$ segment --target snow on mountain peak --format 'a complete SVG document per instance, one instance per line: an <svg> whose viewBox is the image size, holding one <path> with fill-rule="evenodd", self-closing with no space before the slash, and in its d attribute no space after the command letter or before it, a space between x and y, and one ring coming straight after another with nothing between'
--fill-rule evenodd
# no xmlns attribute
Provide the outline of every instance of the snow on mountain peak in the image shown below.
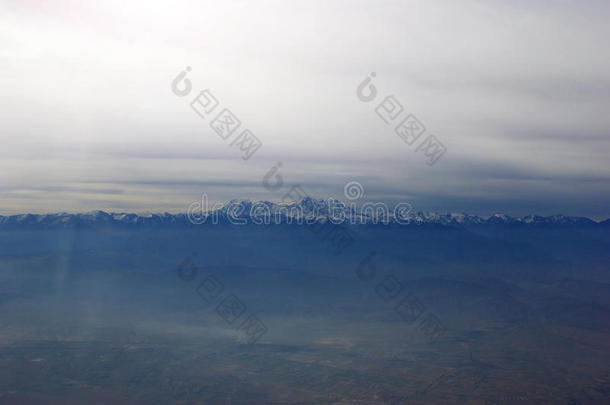
<svg viewBox="0 0 610 405"><path fill-rule="evenodd" d="M341 218L348 224L382 224L392 223L418 225L430 224L456 227L485 226L610 226L610 219L599 223L585 217L572 217L559 214L550 216L529 215L514 218L502 213L496 213L486 219L480 216L463 213L438 213L406 210L399 215L388 208L385 213L370 205L365 209L359 208L334 199L323 200L306 197L298 201L278 203L268 201L232 200L214 210L207 211L205 215L218 215L219 223L234 223L226 220L236 212L239 217L248 219L256 215L256 209L266 210L275 217L296 219L299 215L319 221ZM189 220L189 215L164 213L160 214L146 213L142 214L128 213L109 213L99 210L74 214L59 213L55 214L24 214L8 216L0 216L0 228L85 228L97 226L194 226Z"/></svg>

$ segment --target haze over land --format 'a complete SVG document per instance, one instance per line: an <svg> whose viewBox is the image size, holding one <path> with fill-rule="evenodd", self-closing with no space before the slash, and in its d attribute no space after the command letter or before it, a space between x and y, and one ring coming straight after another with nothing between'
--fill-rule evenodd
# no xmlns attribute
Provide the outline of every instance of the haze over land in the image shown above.
<svg viewBox="0 0 610 405"><path fill-rule="evenodd" d="M192 225L183 218L122 216L96 213L70 216L22 217L0 224L0 318L2 322L0 342L0 400L19 404L60 403L159 403L300 404L514 404L601 404L609 398L610 278L608 271L610 244L608 225L584 220L539 218L525 224L504 220L458 223L436 218L405 225L341 225L353 241L346 246L335 243L329 228L282 224L237 226L230 223ZM252 344L241 324L252 314L265 325ZM221 308L231 296L243 304L235 321ZM430 328L429 319L438 319L440 329Z"/></svg>

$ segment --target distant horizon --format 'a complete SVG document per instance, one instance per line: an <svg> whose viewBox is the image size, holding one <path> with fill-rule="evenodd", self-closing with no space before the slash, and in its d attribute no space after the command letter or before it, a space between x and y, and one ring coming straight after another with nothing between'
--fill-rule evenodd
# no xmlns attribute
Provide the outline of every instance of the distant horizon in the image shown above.
<svg viewBox="0 0 610 405"><path fill-rule="evenodd" d="M583 218L599 223L610 220L610 216L606 217L601 217L573 214L567 214L559 212L547 214L542 214L538 212L531 212L524 214L516 215L500 211L489 213L481 213L453 210L433 210L419 209L415 207L408 215L418 214L431 215L429 214L444 215L464 215L478 217L485 220L495 216L506 216L512 219L520 219L531 216L536 216L546 218L556 217ZM96 209L76 211L61 210L57 211L22 212L6 213L0 211L0 217L7 217L29 215L75 215L94 214L100 212L107 214L118 215L122 214L135 215L142 217L153 215L186 215L188 210L187 206L182 210L138 210L104 209ZM211 201L209 212L212 212L215 205L223 205L217 209L225 208L231 201L248 202L266 202L278 205L288 205L295 202L284 202L276 200L267 200L242 198L240 199L231 199L223 202L217 201ZM394 205L388 204L389 209L393 209ZM315 201L327 201L319 198ZM340 202L346 203L346 201L335 199ZM356 207L362 206L362 203L358 203Z"/></svg>

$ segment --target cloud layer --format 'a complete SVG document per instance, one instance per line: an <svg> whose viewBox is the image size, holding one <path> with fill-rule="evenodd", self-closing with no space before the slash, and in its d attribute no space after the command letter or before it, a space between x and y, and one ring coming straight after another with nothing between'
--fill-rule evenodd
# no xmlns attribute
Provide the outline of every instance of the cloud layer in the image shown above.
<svg viewBox="0 0 610 405"><path fill-rule="evenodd" d="M485 215L500 211L515 215L560 213L598 218L609 217L610 185L610 53L608 49L610 4L604 1L353 1L161 2L45 3L31 1L0 5L0 115L2 124L0 157L0 213L105 210L128 211L182 211L203 192L220 201L232 198L280 199L284 190L271 193L260 186L263 175L278 162L287 185L300 183L313 195L342 197L344 184L355 179L365 186L366 198L391 202L408 201L421 210L464 211ZM207 88L263 141L263 147L247 162L188 107L192 97L178 98L170 90L170 82L187 66L193 67L189 77L196 91ZM447 147L447 153L433 167L428 166L423 155L404 143L373 111L386 95L393 96ZM373 71L379 96L373 103L362 103L356 96L356 87Z"/></svg>

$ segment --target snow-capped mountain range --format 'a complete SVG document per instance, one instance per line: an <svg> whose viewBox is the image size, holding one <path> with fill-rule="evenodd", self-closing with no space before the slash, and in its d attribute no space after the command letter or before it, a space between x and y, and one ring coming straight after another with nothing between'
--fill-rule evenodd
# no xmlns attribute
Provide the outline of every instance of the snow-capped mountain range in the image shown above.
<svg viewBox="0 0 610 405"><path fill-rule="evenodd" d="M189 212L176 214L165 213L157 214L109 213L102 211L78 213L27 214L4 216L0 215L0 229L47 229L70 228L121 227L190 227L235 223L235 219L255 224L265 223L262 219L266 213L270 218L272 224L295 223L300 214L305 216L307 223L328 221L330 216L343 218L343 223L352 225L375 224L382 226L389 224L397 224L410 226L435 225L460 227L479 226L570 226L610 227L610 219L598 222L585 217L579 217L559 215L548 216L530 215L515 218L504 214L496 214L488 217L459 213L439 213L404 210L397 212L390 210L386 214L372 209L362 209L334 200L316 200L308 197L294 203L282 204L266 201L232 200L218 208L205 211L203 216L200 207L189 207Z"/></svg>

